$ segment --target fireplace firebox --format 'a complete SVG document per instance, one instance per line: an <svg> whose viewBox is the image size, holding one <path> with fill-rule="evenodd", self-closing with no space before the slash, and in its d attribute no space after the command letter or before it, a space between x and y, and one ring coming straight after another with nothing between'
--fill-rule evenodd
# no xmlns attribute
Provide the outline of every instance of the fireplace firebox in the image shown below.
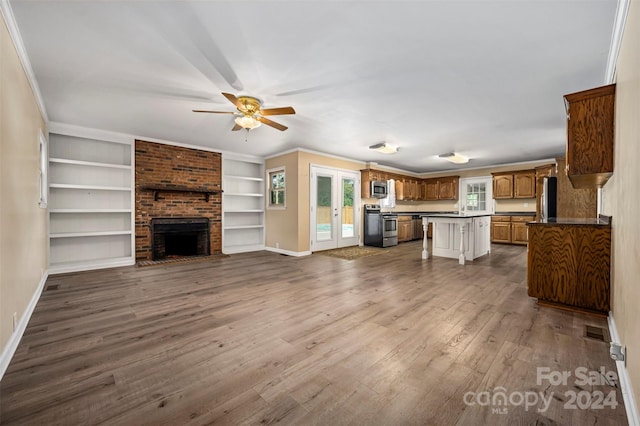
<svg viewBox="0 0 640 426"><path fill-rule="evenodd" d="M152 256L152 260L161 260L169 258L185 257L190 256L204 256L210 254L210 228L209 219L204 217L199 217L195 218L151 218Z"/></svg>

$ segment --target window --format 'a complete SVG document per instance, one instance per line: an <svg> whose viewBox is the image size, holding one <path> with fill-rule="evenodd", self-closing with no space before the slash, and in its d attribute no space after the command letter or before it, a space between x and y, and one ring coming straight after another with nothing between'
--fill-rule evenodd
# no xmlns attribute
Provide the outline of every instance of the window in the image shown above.
<svg viewBox="0 0 640 426"><path fill-rule="evenodd" d="M286 208L285 199L286 186L285 172L285 168L279 168L277 169L272 169L267 171L268 177L269 191L268 208Z"/></svg>
<svg viewBox="0 0 640 426"><path fill-rule="evenodd" d="M39 138L39 205L42 209L47 207L48 193L48 180L47 175L48 167L47 169L48 161L48 148L47 141L42 131L40 131Z"/></svg>
<svg viewBox="0 0 640 426"><path fill-rule="evenodd" d="M460 212L469 214L480 213L493 213L492 186L492 177L482 177L480 178L473 178L461 179L460 192Z"/></svg>

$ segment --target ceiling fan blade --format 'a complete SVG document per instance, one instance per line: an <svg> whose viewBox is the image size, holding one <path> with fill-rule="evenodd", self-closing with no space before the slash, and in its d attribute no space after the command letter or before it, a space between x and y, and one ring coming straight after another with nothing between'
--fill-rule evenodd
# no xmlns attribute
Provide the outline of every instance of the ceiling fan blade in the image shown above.
<svg viewBox="0 0 640 426"><path fill-rule="evenodd" d="M223 97L224 96L232 103L238 108L240 109L240 108L242 104L241 104L236 96L232 94L228 93L222 92Z"/></svg>
<svg viewBox="0 0 640 426"><path fill-rule="evenodd" d="M284 131L288 129L288 127L275 122L266 118L262 117L257 117L257 120L264 124L272 127L277 129L281 131Z"/></svg>
<svg viewBox="0 0 640 426"><path fill-rule="evenodd" d="M236 123L235 122L234 128L233 126L232 131L238 131L242 129L242 127Z"/></svg>
<svg viewBox="0 0 640 426"><path fill-rule="evenodd" d="M221 111L200 110L192 110L193 112L204 113L224 114L235 114L235 112Z"/></svg>
<svg viewBox="0 0 640 426"><path fill-rule="evenodd" d="M291 107L279 107L281 108L277 108L261 109L259 112L261 115L266 116L278 115L295 114L295 110Z"/></svg>

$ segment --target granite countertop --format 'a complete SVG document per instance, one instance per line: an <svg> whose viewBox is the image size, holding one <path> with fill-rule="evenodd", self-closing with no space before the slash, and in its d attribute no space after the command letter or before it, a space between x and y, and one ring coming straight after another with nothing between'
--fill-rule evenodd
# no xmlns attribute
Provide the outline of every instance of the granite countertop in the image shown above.
<svg viewBox="0 0 640 426"><path fill-rule="evenodd" d="M529 211L527 212L495 212L494 215L498 216L502 215L503 216L535 216L537 212L533 212Z"/></svg>
<svg viewBox="0 0 640 426"><path fill-rule="evenodd" d="M460 214L456 212L457 213L425 213L421 215L422 217L439 218L437 217L444 218L467 218L482 217L491 216L493 215L489 213L479 214Z"/></svg>
<svg viewBox="0 0 640 426"><path fill-rule="evenodd" d="M552 218L544 219L536 221L528 222L529 225L549 226L560 225L580 226L581 225L610 227L611 225L610 219L605 217L603 218L589 218L585 219L575 218Z"/></svg>

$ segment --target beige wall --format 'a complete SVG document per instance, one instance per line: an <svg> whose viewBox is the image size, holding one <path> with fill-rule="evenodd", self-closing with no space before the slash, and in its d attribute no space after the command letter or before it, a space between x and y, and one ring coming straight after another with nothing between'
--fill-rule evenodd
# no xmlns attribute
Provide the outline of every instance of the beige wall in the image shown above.
<svg viewBox="0 0 640 426"><path fill-rule="evenodd" d="M45 126L29 84L3 19L0 19L0 348L4 349L13 331L12 320L14 312L21 318L42 277L47 264L46 254L47 250L46 210L39 207L39 132Z"/></svg>
<svg viewBox="0 0 640 426"><path fill-rule="evenodd" d="M627 346L627 368L639 410L640 406L640 223L637 216L640 211L640 194L637 189L640 181L640 169L637 164L640 157L640 2L631 1L616 69L616 106L614 156L614 173L611 179L603 188L603 213L613 216L612 243L612 313L622 344Z"/></svg>
<svg viewBox="0 0 640 426"><path fill-rule="evenodd" d="M265 165L267 169L286 166L286 210L266 210L266 234L265 243L267 247L296 252L305 252L310 250L310 218L309 209L310 197L309 193L310 187L310 165L316 165L339 169L359 171L364 168L364 163L345 160L299 150L288 154L268 159Z"/></svg>

